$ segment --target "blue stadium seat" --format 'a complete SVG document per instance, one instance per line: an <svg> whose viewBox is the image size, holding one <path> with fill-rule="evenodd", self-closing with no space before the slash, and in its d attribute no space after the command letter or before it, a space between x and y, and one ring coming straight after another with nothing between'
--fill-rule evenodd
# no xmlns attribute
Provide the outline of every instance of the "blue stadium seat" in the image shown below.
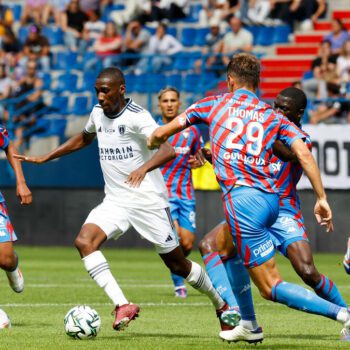
<svg viewBox="0 0 350 350"><path fill-rule="evenodd" d="M289 36L291 32L291 27L288 25L281 25L274 27L274 30L272 42L273 44L282 43L288 43L289 40Z"/></svg>
<svg viewBox="0 0 350 350"><path fill-rule="evenodd" d="M13 16L15 21L19 21L21 17L22 12L22 8L21 4L6 4L7 7L12 10Z"/></svg>
<svg viewBox="0 0 350 350"><path fill-rule="evenodd" d="M76 74L66 73L64 74L63 74L58 77L58 81L56 86L52 91L56 93L61 93L66 92L70 93L78 91L77 90L77 85L78 77Z"/></svg>
<svg viewBox="0 0 350 350"><path fill-rule="evenodd" d="M303 73L303 75L302 80L306 80L311 79L314 77L313 72L312 70L309 70Z"/></svg>
<svg viewBox="0 0 350 350"><path fill-rule="evenodd" d="M68 114L68 105L69 99L68 101L68 96L62 96L56 95L52 97L50 108L50 113L57 114L65 115Z"/></svg>
<svg viewBox="0 0 350 350"><path fill-rule="evenodd" d="M259 26L258 29L257 37L255 38L254 36L254 45L268 46L272 45L273 41L274 29L274 27L268 26Z"/></svg>
<svg viewBox="0 0 350 350"><path fill-rule="evenodd" d="M182 78L181 74L172 74L168 76L167 77L166 82L166 86L174 87L180 91L182 88Z"/></svg>
<svg viewBox="0 0 350 350"><path fill-rule="evenodd" d="M156 28L154 27L145 26L144 28L148 31L150 31L148 32L152 35L154 35L156 31Z"/></svg>
<svg viewBox="0 0 350 350"><path fill-rule="evenodd" d="M168 27L167 30L167 34L169 34L175 37L177 37L177 28L175 27Z"/></svg>
<svg viewBox="0 0 350 350"><path fill-rule="evenodd" d="M61 29L61 28L54 26L45 26L42 31L42 34L47 37L48 41L49 41L50 45L61 45L64 43L63 38L63 32Z"/></svg>
<svg viewBox="0 0 350 350"><path fill-rule="evenodd" d="M193 92L198 91L198 90L200 87L201 75L199 74L187 74L184 79L183 88L184 91L187 92Z"/></svg>
<svg viewBox="0 0 350 350"><path fill-rule="evenodd" d="M183 28L181 34L181 38L180 40L182 44L186 47L190 47L194 45L195 45L196 33L196 29L194 28Z"/></svg>
<svg viewBox="0 0 350 350"><path fill-rule="evenodd" d="M190 23L198 22L199 18L199 14L204 5L201 4L194 4L190 6L190 12L188 17L184 19L182 19L182 21Z"/></svg>
<svg viewBox="0 0 350 350"><path fill-rule="evenodd" d="M254 25L251 25L243 27L250 32L253 36L253 44L256 45L256 42L258 37L260 26Z"/></svg>
<svg viewBox="0 0 350 350"><path fill-rule="evenodd" d="M142 74L135 76L135 78L134 91L140 93L146 93L148 92L150 88L149 83L149 74Z"/></svg>
<svg viewBox="0 0 350 350"><path fill-rule="evenodd" d="M95 83L97 75L97 73L95 72L87 71L89 72L84 72L83 78L81 84L81 86L76 90L79 92L88 92L86 91L94 92Z"/></svg>
<svg viewBox="0 0 350 350"><path fill-rule="evenodd" d="M62 70L66 70L68 71L77 67L77 54L76 52L66 51L68 52L63 51L59 51L58 53L57 51L54 61L54 69Z"/></svg>
<svg viewBox="0 0 350 350"><path fill-rule="evenodd" d="M166 76L163 74L153 74L149 77L148 82L148 91L150 91L153 93L157 93L166 86Z"/></svg>
<svg viewBox="0 0 350 350"><path fill-rule="evenodd" d="M75 115L82 116L89 114L90 110L91 110L88 97L86 96L79 96L75 97L72 109L71 109L70 113Z"/></svg>
<svg viewBox="0 0 350 350"><path fill-rule="evenodd" d="M40 72L39 77L40 78L42 79L44 84L43 87L44 90L49 90L51 85L51 77L50 73L46 73Z"/></svg>
<svg viewBox="0 0 350 350"><path fill-rule="evenodd" d="M136 91L135 88L137 80L137 76L133 74L126 74L125 77L126 85L126 89L127 93L135 92Z"/></svg>
<svg viewBox="0 0 350 350"><path fill-rule="evenodd" d="M207 35L210 31L210 28L198 28L196 31L196 35L194 44L200 46L205 46L206 44L206 40L205 40Z"/></svg>
<svg viewBox="0 0 350 350"><path fill-rule="evenodd" d="M26 41L29 31L29 27L27 26L21 26L18 31L18 37L21 43L24 43Z"/></svg>
<svg viewBox="0 0 350 350"><path fill-rule="evenodd" d="M193 69L195 58L196 60L196 57L194 53L187 52L183 52L178 54L177 54L174 59L173 69L175 70L182 71L187 71Z"/></svg>

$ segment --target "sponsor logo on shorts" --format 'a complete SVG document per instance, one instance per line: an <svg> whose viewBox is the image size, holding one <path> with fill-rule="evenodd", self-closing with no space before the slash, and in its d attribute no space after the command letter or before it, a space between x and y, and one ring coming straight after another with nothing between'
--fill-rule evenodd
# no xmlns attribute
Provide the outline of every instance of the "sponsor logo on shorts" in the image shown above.
<svg viewBox="0 0 350 350"><path fill-rule="evenodd" d="M253 252L254 256L256 257L261 256L259 257L264 257L269 254L274 250L274 246L272 240L268 240L264 243L260 244L258 248L254 249Z"/></svg>
<svg viewBox="0 0 350 350"><path fill-rule="evenodd" d="M279 220L282 226L289 226L294 224L294 220L292 218L288 217L281 217L280 220Z"/></svg>
<svg viewBox="0 0 350 350"><path fill-rule="evenodd" d="M287 231L288 233L292 233L297 231L298 230L294 227L289 227Z"/></svg>
<svg viewBox="0 0 350 350"><path fill-rule="evenodd" d="M6 231L2 231L1 229L0 233L0 237L3 237L7 235L7 232Z"/></svg>
<svg viewBox="0 0 350 350"><path fill-rule="evenodd" d="M191 223L193 228L197 227L196 226L196 215L195 211L191 211L189 214L189 220Z"/></svg>

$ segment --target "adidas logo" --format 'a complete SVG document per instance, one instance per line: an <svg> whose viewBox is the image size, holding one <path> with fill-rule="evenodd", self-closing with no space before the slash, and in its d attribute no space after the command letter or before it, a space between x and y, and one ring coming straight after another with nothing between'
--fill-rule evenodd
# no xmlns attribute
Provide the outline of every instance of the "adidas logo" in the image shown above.
<svg viewBox="0 0 350 350"><path fill-rule="evenodd" d="M165 241L165 242L169 242L173 240L173 239L170 234Z"/></svg>

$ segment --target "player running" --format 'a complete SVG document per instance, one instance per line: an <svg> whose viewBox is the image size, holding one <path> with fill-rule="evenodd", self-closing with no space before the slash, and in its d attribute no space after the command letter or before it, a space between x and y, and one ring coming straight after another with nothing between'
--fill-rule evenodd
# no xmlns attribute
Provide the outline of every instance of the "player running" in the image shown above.
<svg viewBox="0 0 350 350"><path fill-rule="evenodd" d="M116 330L123 330L139 313L140 307L128 301L111 272L108 264L100 249L104 241L113 238L117 239L132 226L138 231L140 235L155 245L157 252L170 270L186 279L189 284L208 296L214 305L218 315L228 307L213 287L209 278L199 264L186 259L178 243L170 213L166 189L162 175L158 167L176 156L171 146L168 142L155 153L151 152L147 147L146 140L158 126L150 114L130 99L125 97L125 81L123 73L117 68L111 67L103 70L97 78L95 88L99 104L94 107L83 132L71 138L50 153L37 157L16 156L22 160L39 164L55 159L88 146L97 137L101 167L105 182L105 197L102 203L91 211L75 241L75 245L79 252L86 270L112 301L115 306L115 320L112 327Z"/></svg>
<svg viewBox="0 0 350 350"><path fill-rule="evenodd" d="M259 100L255 93L259 83L260 73L260 64L256 57L249 54L236 54L227 66L227 80L229 93L205 98L190 106L186 111L169 123L156 129L148 140L148 145L151 149L160 145L170 136L197 122L208 123L215 172L223 192L225 215L239 255L248 269L250 276L264 298L287 305L292 308L325 316L343 323L345 332L350 328L350 311L321 298L303 287L282 280L276 265L273 244L270 237L269 229L277 219L279 210L279 200L278 191L271 162L274 142L279 139L294 152L301 166L313 186L316 197L315 215L319 223L326 226L328 231L333 230L332 213L328 204L317 165L309 150L303 141L305 137L302 131L280 114L274 112L270 106ZM256 320L251 320L251 310L245 307L239 293L236 297L241 313L243 322L232 330L220 332L220 338L230 341L245 340L252 342L263 340L262 327L257 327Z"/></svg>
<svg viewBox="0 0 350 350"><path fill-rule="evenodd" d="M281 162L276 156L273 160L273 166L276 172L277 183L280 193L280 207L278 219L270 229L271 238L276 248L291 261L293 267L306 284L313 288L319 296L339 306L348 307L335 284L327 277L319 273L314 264L310 245L308 240L299 198L296 187L302 175L302 169L295 156L291 151L285 148L281 148L279 144L275 144L275 152L289 162ZM210 278L224 300L227 301L226 296L219 292L223 289L227 289L229 285L226 271L230 271L229 275L234 275L234 282L232 288L235 294L242 290L249 291L243 287L249 284L249 277L241 274L245 274L237 267L239 258L235 253L227 224L224 222L217 226L201 240L199 247ZM307 102L306 95L299 89L291 87L280 92L274 103L275 110L280 112L299 127ZM305 142L310 150L312 145L309 135L305 133ZM211 157L210 150L203 150L209 161ZM198 152L196 159L201 157L201 152ZM199 164L203 163L204 159L199 159ZM222 260L223 265L218 261Z"/></svg>
<svg viewBox="0 0 350 350"><path fill-rule="evenodd" d="M163 175L168 192L171 215L175 225L180 245L183 250L185 256L189 255L192 249L195 238L196 224L195 200L190 163L191 159L202 147L201 135L199 130L195 126L191 126L186 130L171 137L168 140L174 149L177 157L160 168ZM179 109L181 105L179 91L171 86L160 91L158 96L159 106L162 116L158 123L160 125L166 124L178 115ZM187 290L182 277L175 274L171 274L174 285L175 292L175 296L184 298L187 297Z"/></svg>
<svg viewBox="0 0 350 350"><path fill-rule="evenodd" d="M18 257L13 248L13 242L17 240L17 238L8 215L8 210L4 198L0 192L0 229L1 233L0 240L0 267L5 271L12 289L17 293L23 292L24 286L24 279L21 271L18 265ZM32 195L26 184L21 164L13 155L17 152L9 138L7 130L1 126L0 129L0 148L5 151L8 160L15 174L16 182L16 193L19 198L22 205L29 205L32 201Z"/></svg>

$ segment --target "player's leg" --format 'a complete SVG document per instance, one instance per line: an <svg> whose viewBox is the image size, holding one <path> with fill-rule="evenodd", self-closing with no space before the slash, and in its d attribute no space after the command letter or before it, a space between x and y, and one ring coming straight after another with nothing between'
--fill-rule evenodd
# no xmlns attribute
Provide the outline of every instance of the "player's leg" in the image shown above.
<svg viewBox="0 0 350 350"><path fill-rule="evenodd" d="M17 240L17 238L12 225L9 218L8 213L7 207L5 202L0 202L0 230L3 234L0 238L0 267L5 271L11 287L15 292L19 293L23 291L24 287L24 279L21 271L18 265L18 257L13 248L13 242Z"/></svg>
<svg viewBox="0 0 350 350"><path fill-rule="evenodd" d="M115 320L112 327L117 330L121 330L128 325L128 323L138 315L139 307L129 303L111 272L106 259L100 250L100 246L109 238L117 238L125 232L129 226L127 222L127 213L121 208L117 208L105 200L101 205L92 210L77 237L74 243L79 252L85 267L91 277L104 291L113 303L115 307Z"/></svg>
<svg viewBox="0 0 350 350"><path fill-rule="evenodd" d="M346 253L344 257L343 264L344 267L346 272L349 274L350 274L350 239L349 237L347 244L347 249Z"/></svg>

